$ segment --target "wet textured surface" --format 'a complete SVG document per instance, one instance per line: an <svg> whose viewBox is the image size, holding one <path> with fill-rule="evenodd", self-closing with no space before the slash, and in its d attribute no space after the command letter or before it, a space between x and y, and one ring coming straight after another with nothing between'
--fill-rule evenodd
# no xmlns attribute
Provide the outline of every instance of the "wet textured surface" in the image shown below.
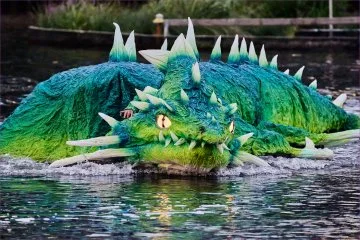
<svg viewBox="0 0 360 240"><path fill-rule="evenodd" d="M122 163L101 165L89 162L65 168L52 169L46 164L37 163L29 159L14 159L9 156L0 156L0 238L36 239L45 238L94 238L183 239L288 238L316 239L323 238L360 238L360 141L334 148L335 156L334 161L325 161L266 157L272 167L258 167L251 165L229 169L221 169L217 174L204 178L177 177L159 176L155 170L142 171L134 170L131 165ZM99 63L107 59L108 50L68 49L31 45L26 42L26 32L15 31L2 35L0 119L6 117L39 81L49 78L54 73L74 67ZM311 52L296 51L280 52L279 63L281 69L290 68L292 74L302 65L306 65L304 82L309 83L316 77L323 92L338 95L334 88L349 92L350 98L346 104L346 110L359 113L359 64L357 51L338 49L319 49ZM269 56L279 52L270 49Z"/></svg>

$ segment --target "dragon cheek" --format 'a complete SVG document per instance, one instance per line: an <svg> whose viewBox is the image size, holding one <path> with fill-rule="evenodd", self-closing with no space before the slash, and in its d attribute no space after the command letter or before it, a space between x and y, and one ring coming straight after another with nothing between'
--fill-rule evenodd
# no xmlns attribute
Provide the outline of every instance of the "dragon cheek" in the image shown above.
<svg viewBox="0 0 360 240"><path fill-rule="evenodd" d="M130 141L130 129L127 125L120 123L119 123L114 127L113 131L113 135L117 135L118 136L120 141L119 144L120 146L124 146L126 144Z"/></svg>

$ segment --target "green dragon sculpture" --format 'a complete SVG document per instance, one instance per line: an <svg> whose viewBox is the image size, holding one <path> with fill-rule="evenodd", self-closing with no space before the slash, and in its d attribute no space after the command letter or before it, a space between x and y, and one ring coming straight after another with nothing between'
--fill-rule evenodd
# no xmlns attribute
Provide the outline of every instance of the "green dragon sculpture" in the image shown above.
<svg viewBox="0 0 360 240"><path fill-rule="evenodd" d="M200 62L192 23L190 19L186 38L181 34L175 41L169 52L165 42L160 50L144 50L139 53L153 65L137 63L134 36L132 31L125 45L117 23L109 62L93 66L82 67L57 74L37 87L0 127L0 153L9 153L15 156L28 156L40 161L52 161L51 167L64 166L84 161L124 157L131 163L144 164L155 164L161 168L185 171L205 172L230 165L241 165L247 161L263 166L268 166L267 162L256 156L273 155L317 159L331 159L334 153L326 147L343 144L360 137L360 117L343 111L342 106L347 96L343 94L333 101L317 92L316 80L307 87L300 82L304 66L293 76L277 70L277 54L269 63L263 46L258 57L251 41L248 52L247 42L243 39L240 45L237 34L226 63L221 60L221 36L216 42L209 62ZM118 121L114 118L124 109L133 110L125 112L126 119Z"/></svg>

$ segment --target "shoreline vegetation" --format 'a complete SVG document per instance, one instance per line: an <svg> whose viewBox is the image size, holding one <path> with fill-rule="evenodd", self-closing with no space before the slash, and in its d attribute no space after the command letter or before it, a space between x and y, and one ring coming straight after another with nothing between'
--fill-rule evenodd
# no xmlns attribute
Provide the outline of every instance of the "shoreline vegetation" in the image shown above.
<svg viewBox="0 0 360 240"><path fill-rule="evenodd" d="M125 6L115 2L101 3L95 4L91 1L79 0L81 1L70 1L61 4L51 5L36 9L34 13L38 27L84 30L107 31L113 31L113 27L112 22L117 22L121 27L122 31L129 32L133 30L137 33L150 34L155 33L155 26L152 21L157 13L162 13L165 18L219 18L258 17L268 18L285 17L291 18L300 17L327 17L328 11L327 1L287 1L283 0L273 1L257 0L259 1L242 0L152 0L139 6L133 7ZM270 27L197 27L197 34L217 35L222 34L230 35L236 33L258 36L261 35L272 35L293 36L298 28L294 26ZM347 0L339 0L334 2L334 16L349 16L357 14L351 5L351 1ZM172 27L169 33L174 34L185 31L185 27Z"/></svg>

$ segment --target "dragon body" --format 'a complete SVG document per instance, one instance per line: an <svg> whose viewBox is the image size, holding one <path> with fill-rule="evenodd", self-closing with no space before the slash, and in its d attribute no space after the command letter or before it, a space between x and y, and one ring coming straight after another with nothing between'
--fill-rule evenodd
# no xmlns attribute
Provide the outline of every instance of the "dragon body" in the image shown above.
<svg viewBox="0 0 360 240"><path fill-rule="evenodd" d="M209 62L200 62L191 19L186 37L181 34L175 41L169 52L164 44L161 50L147 50L139 52L153 65L136 63L136 54L133 32L124 45L119 28L116 24L114 44L110 54L110 62L98 65L79 68L58 74L38 86L0 127L0 152L21 156L29 156L37 160L52 161L59 158L51 166L63 166L87 160L97 160L124 157L130 162L139 164L150 163L166 169L173 168L181 171L192 170L199 172L205 172L230 165L241 165L246 161L265 166L269 165L257 155L280 155L318 159L331 159L333 152L326 147L344 143L360 137L360 117L345 112L342 107L347 95L341 95L333 101L329 98L318 93L316 89L316 81L307 87L301 83L302 68L293 76L277 70L277 55L269 63L263 46L258 57L251 42L249 49L244 38L239 46L238 36L236 36L229 55L227 63L221 61L220 36L216 43ZM132 109L135 113L133 117L120 121L114 119L122 109ZM97 116L98 111L103 120Z"/></svg>

